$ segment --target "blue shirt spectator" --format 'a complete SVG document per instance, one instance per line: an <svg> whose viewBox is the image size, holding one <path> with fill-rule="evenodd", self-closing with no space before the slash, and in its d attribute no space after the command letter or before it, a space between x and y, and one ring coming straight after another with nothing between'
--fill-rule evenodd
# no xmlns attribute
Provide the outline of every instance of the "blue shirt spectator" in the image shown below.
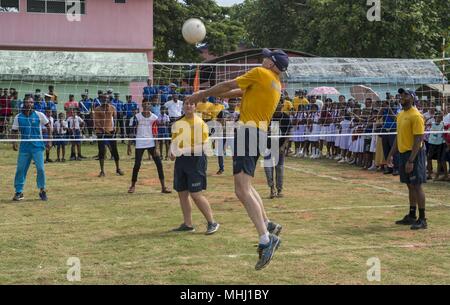
<svg viewBox="0 0 450 305"><path fill-rule="evenodd" d="M138 110L139 109L138 104L134 101L132 101L132 97L131 96L127 96L127 104L126 102L123 106L123 111L128 119L132 118Z"/></svg>
<svg viewBox="0 0 450 305"><path fill-rule="evenodd" d="M47 107L47 105L45 101L41 99L39 100L35 100L34 105L34 110L38 111L42 113L45 113L45 111Z"/></svg>
<svg viewBox="0 0 450 305"><path fill-rule="evenodd" d="M396 131L396 115L398 111L399 110L395 107L396 108L390 108L384 109L382 113L383 117L383 132L392 132Z"/></svg>
<svg viewBox="0 0 450 305"><path fill-rule="evenodd" d="M116 109L116 110L118 117L122 116L124 111L123 107L124 103L119 99L119 96L117 92L116 94L114 94L115 99L112 99L111 103Z"/></svg>
<svg viewBox="0 0 450 305"><path fill-rule="evenodd" d="M158 88L158 93L160 96L161 105L163 105L168 101L169 91L169 87L165 85L161 84L163 83L161 82Z"/></svg>
<svg viewBox="0 0 450 305"><path fill-rule="evenodd" d="M151 78L147 80L147 85L143 90L143 97L150 100L155 96L158 95L158 90L157 88L153 86Z"/></svg>
<svg viewBox="0 0 450 305"><path fill-rule="evenodd" d="M83 99L79 101L79 110L81 114L87 115L91 113L93 105L93 101L85 95L82 95Z"/></svg>

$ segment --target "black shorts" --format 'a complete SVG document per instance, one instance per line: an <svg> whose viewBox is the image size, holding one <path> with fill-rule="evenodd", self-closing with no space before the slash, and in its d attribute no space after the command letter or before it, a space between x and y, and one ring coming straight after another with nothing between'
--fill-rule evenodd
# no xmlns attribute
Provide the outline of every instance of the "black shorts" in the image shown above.
<svg viewBox="0 0 450 305"><path fill-rule="evenodd" d="M399 154L399 165L400 181L406 184L419 185L427 182L426 171L426 153L424 148L421 148L417 155L415 161L414 159L414 164L413 171L409 174L406 173L406 165L409 158L411 154L411 151Z"/></svg>
<svg viewBox="0 0 450 305"><path fill-rule="evenodd" d="M447 145L446 156L446 160L450 165L450 149Z"/></svg>
<svg viewBox="0 0 450 305"><path fill-rule="evenodd" d="M371 138L367 139L364 139L364 153L368 153L370 152L371 144Z"/></svg>
<svg viewBox="0 0 450 305"><path fill-rule="evenodd" d="M207 189L207 179L206 175L207 165L207 160L206 156L181 156L176 158L174 169L174 179L173 188L178 192L188 191L191 193L195 193L200 192Z"/></svg>
<svg viewBox="0 0 450 305"><path fill-rule="evenodd" d="M250 176L254 177L255 171L257 164L259 158L262 153L262 148L260 144L267 148L267 134L261 131L257 128L244 126L240 126L239 128L235 129L234 136L233 170L233 175L236 175L242 172Z"/></svg>
<svg viewBox="0 0 450 305"><path fill-rule="evenodd" d="M447 146L446 144L437 145L431 144L429 144L428 157L428 159L432 160L436 160L439 162L445 162L446 158L446 154Z"/></svg>

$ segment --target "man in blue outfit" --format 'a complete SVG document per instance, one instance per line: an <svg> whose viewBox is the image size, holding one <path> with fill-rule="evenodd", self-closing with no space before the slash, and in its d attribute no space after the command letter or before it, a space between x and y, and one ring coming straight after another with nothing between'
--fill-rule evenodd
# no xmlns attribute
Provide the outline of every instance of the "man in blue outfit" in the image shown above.
<svg viewBox="0 0 450 305"><path fill-rule="evenodd" d="M34 103L33 99L30 95L25 101L21 112L15 117L11 132L16 135L20 133L21 140L18 157L17 166L14 184L16 193L13 199L15 201L23 200L23 189L25 184L27 172L31 163L32 159L35 163L37 171L37 185L40 190L39 195L42 201L47 201L46 186L46 180L44 166L44 158L45 144L42 140L42 126L45 126L49 132L49 140L52 140L52 127L44 114L33 109Z"/></svg>

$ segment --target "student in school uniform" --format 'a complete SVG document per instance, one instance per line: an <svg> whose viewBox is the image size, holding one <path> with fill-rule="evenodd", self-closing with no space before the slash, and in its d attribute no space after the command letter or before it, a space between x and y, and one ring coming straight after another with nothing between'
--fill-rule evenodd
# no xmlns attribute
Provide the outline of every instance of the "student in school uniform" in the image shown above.
<svg viewBox="0 0 450 305"><path fill-rule="evenodd" d="M76 111L74 111L71 116L67 118L68 129L69 129L72 141L71 146L72 146L71 150L76 151L77 155L70 158L71 161L75 160L80 161L82 160L81 149L81 131L84 126L84 121L78 115Z"/></svg>
<svg viewBox="0 0 450 305"><path fill-rule="evenodd" d="M207 158L205 154L205 150L207 146L209 131L207 125L200 117L195 114L196 110L196 106L195 102L187 100L183 105L184 115L172 125L172 141L170 149L170 159L175 160L174 175L174 188L178 193L184 221L179 227L172 230L175 232L194 232L195 230L192 221L191 197L207 221L207 229L205 234L209 235L214 233L219 229L219 225L215 220L209 202L203 193L207 188Z"/></svg>
<svg viewBox="0 0 450 305"><path fill-rule="evenodd" d="M170 117L169 117L167 108L161 106L161 110L158 116L158 136L161 140L157 141L159 145L160 155L163 156L164 151L164 147L165 149L164 160L167 161L170 148L170 143L171 141L169 140L170 136Z"/></svg>
<svg viewBox="0 0 450 305"><path fill-rule="evenodd" d="M294 157L303 157L305 153L304 147L305 139L306 119L305 105L299 105L298 107L298 111L294 114L293 119L293 136L292 141L294 142L295 148L295 152Z"/></svg>
<svg viewBox="0 0 450 305"><path fill-rule="evenodd" d="M58 119L54 124L54 134L56 139L57 139L54 143L57 148L57 158L56 162L65 162L65 147L67 144L66 138L68 127L67 122L65 119L65 114L62 112L58 114Z"/></svg>
<svg viewBox="0 0 450 305"><path fill-rule="evenodd" d="M341 164L346 163L350 160L351 154L352 136L350 135L352 132L351 125L352 123L350 114L343 110L344 116L343 120L340 123L339 127L341 136L339 136L340 140L340 146L342 159L337 162Z"/></svg>
<svg viewBox="0 0 450 305"><path fill-rule="evenodd" d="M317 104L311 104L311 111L308 124L310 127L311 132L311 136L309 137L309 141L311 144L311 154L310 158L313 159L319 159L321 155L319 148L320 136L319 136L321 131L320 124L320 116L319 109Z"/></svg>
<svg viewBox="0 0 450 305"><path fill-rule="evenodd" d="M45 112L45 115L49 121L50 128L45 127L47 126L42 126L42 134L44 139L48 141L45 142L46 150L46 158L44 163L51 163L54 161L50 159L50 154L52 147L52 142L47 140L49 139L51 135L49 133L53 131L54 125L54 120L52 114L52 110L51 108L47 108Z"/></svg>

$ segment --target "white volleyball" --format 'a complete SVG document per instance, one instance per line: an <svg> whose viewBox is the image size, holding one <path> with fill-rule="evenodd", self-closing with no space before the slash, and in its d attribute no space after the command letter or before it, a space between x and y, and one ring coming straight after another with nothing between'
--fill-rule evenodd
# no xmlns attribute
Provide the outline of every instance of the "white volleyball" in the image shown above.
<svg viewBox="0 0 450 305"><path fill-rule="evenodd" d="M183 25L182 30L182 34L185 40L190 44L196 44L202 42L206 35L206 30L205 26L201 20L196 18L191 18L186 21Z"/></svg>

